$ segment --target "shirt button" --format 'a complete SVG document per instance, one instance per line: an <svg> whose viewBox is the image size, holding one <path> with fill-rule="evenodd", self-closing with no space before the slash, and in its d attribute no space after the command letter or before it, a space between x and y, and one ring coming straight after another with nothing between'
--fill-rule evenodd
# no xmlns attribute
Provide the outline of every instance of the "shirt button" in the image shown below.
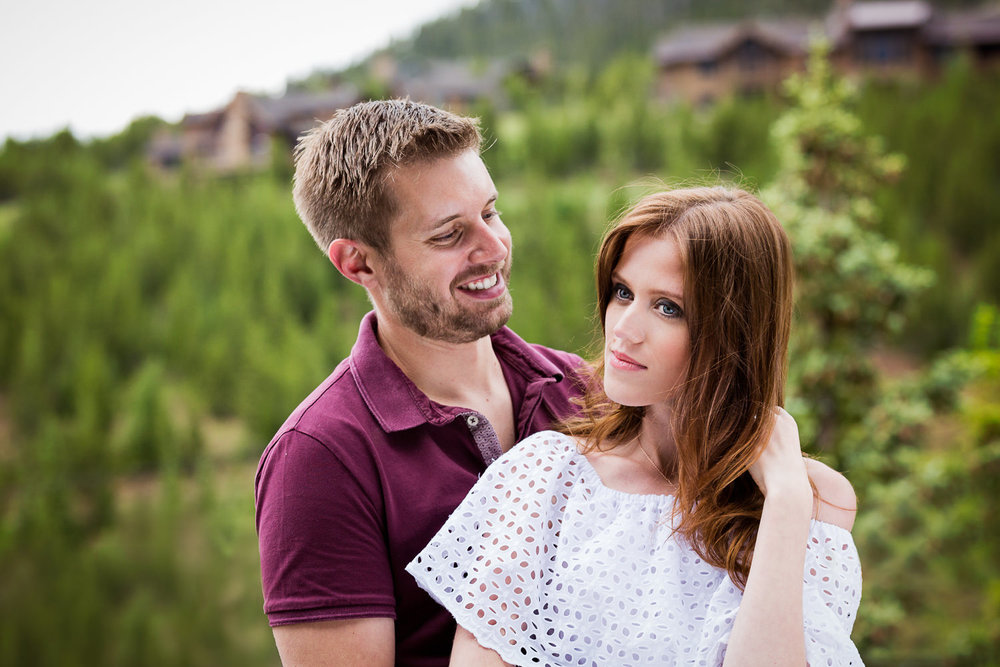
<svg viewBox="0 0 1000 667"><path fill-rule="evenodd" d="M478 416L474 415L469 415L466 419L467 424L469 428L474 428L478 426L479 420Z"/></svg>

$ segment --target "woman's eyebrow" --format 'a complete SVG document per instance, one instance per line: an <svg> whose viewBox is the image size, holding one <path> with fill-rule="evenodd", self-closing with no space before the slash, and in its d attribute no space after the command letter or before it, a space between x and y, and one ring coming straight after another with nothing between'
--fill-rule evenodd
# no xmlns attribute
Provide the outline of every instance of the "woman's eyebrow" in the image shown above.
<svg viewBox="0 0 1000 667"><path fill-rule="evenodd" d="M658 295L670 298L676 301L680 304L683 304L683 295L670 290L655 288L652 291ZM611 275L611 282L618 282L628 286L630 285L629 281L624 278L616 269Z"/></svg>

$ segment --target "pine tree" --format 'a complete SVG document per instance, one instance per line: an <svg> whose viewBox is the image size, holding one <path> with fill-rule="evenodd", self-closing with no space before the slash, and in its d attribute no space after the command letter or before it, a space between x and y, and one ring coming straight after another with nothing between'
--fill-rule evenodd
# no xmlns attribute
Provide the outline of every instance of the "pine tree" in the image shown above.
<svg viewBox="0 0 1000 667"><path fill-rule="evenodd" d="M792 343L791 393L800 402L793 406L805 439L839 463L844 454L846 435L877 402L878 376L871 358L880 342L901 325L905 306L931 278L927 272L900 262L897 247L876 232L878 212L872 198L876 189L896 176L904 165L901 156L885 154L878 138L867 135L858 117L851 110L856 95L849 83L833 75L824 42L816 42L805 74L793 76L786 85L792 104L775 123L771 131L781 162L774 184L762 194L784 224L792 242L796 264L798 321Z"/></svg>

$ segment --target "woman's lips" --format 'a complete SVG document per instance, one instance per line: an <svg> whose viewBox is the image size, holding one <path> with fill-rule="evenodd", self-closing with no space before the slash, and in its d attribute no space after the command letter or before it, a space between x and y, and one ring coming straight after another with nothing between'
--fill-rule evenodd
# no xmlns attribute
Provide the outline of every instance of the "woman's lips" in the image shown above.
<svg viewBox="0 0 1000 667"><path fill-rule="evenodd" d="M611 364L615 367L624 370L641 370L646 368L646 367L624 353L613 350L611 350Z"/></svg>

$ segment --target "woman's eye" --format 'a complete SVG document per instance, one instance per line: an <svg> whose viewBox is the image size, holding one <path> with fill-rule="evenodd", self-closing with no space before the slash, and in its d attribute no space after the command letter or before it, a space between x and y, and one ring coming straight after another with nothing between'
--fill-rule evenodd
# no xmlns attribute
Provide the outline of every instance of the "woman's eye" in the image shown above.
<svg viewBox="0 0 1000 667"><path fill-rule="evenodd" d="M632 295L628 288L623 285L619 284L615 284L613 287L613 293L616 299L623 300L630 300L632 297Z"/></svg>
<svg viewBox="0 0 1000 667"><path fill-rule="evenodd" d="M674 303L670 301L661 301L657 303L657 309L664 315L668 317L680 317L682 313L681 309Z"/></svg>

